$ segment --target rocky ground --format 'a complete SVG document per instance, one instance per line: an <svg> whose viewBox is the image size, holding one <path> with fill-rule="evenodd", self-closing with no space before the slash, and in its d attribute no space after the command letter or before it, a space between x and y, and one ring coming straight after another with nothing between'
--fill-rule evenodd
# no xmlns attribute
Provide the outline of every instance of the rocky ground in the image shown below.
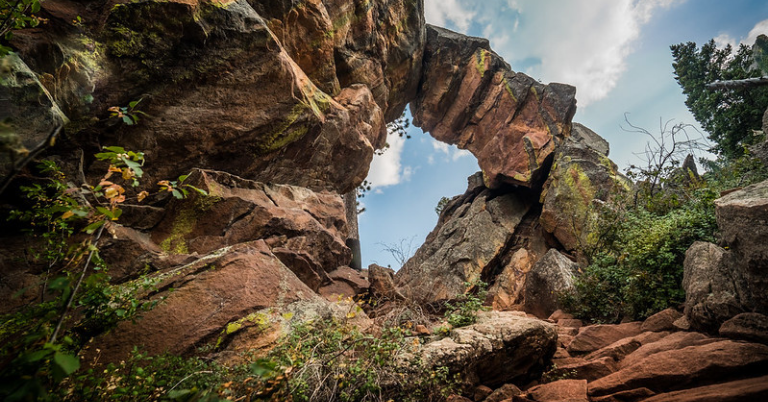
<svg viewBox="0 0 768 402"><path fill-rule="evenodd" d="M501 402L505 401L570 402L647 402L760 401L768 397L768 348L765 337L766 317L743 313L724 324L719 335L709 335L691 330L686 318L677 310L669 309L652 316L643 322L630 322L614 325L586 325L559 310L546 320L535 320L556 330L556 350L549 366L541 378L527 383L519 382L500 384L496 375L484 376L480 373L472 397L452 396L449 401ZM500 313L518 317L525 317L525 313ZM451 338L460 342L463 336L454 334ZM474 331L474 326L457 331Z"/></svg>

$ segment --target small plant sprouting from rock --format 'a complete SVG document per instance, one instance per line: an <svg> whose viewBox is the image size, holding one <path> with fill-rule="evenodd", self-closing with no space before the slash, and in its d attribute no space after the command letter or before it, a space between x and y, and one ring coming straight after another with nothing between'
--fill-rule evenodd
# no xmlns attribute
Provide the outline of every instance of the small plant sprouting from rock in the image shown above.
<svg viewBox="0 0 768 402"><path fill-rule="evenodd" d="M466 293L457 296L454 302L447 302L445 317L450 325L455 328L471 325L477 322L477 313L485 309L483 305L487 295L487 283L480 281L468 282L464 285L471 290Z"/></svg>

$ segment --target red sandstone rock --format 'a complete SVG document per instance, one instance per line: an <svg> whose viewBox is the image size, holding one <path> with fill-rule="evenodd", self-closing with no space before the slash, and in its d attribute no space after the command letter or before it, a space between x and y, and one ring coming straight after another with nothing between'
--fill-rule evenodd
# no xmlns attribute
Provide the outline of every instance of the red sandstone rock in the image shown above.
<svg viewBox="0 0 768 402"><path fill-rule="evenodd" d="M569 353L586 353L594 351L606 346L620 339L638 335L642 324L639 322L631 322L629 323L614 325L597 325L582 327L572 342L568 346Z"/></svg>
<svg viewBox="0 0 768 402"><path fill-rule="evenodd" d="M583 326L583 322L581 320L575 319L561 319L557 320L557 325L563 327L576 328L580 328Z"/></svg>
<svg viewBox="0 0 768 402"><path fill-rule="evenodd" d="M562 401L577 402L581 401L588 402L587 393L587 380L560 380L550 383L539 385L530 389L528 394L532 400L543 402L553 402Z"/></svg>
<svg viewBox="0 0 768 402"><path fill-rule="evenodd" d="M566 313L559 309L555 311L547 318L554 321L556 321L555 322L561 319L573 319L574 317L573 315Z"/></svg>
<svg viewBox="0 0 768 402"><path fill-rule="evenodd" d="M566 85L552 84L546 86L523 74L512 72L504 61L491 51L487 40L469 37L436 27L428 26L421 92L413 105L414 124L431 133L435 138L468 150L476 156L485 176L485 183L490 187L497 187L502 181L531 187L541 181L544 170L556 146L556 139L569 134L571 118L575 112L574 88Z"/></svg>
<svg viewBox="0 0 768 402"><path fill-rule="evenodd" d="M314 291L331 282L327 272L348 264L351 259L351 252L345 243L347 232L344 205L340 196L324 192L316 193L301 187L266 184L247 180L222 172L195 170L185 182L206 191L207 196L193 192L185 199L172 201L163 220L152 233L152 240L169 254L204 254L223 247L263 238L274 254Z"/></svg>
<svg viewBox="0 0 768 402"><path fill-rule="evenodd" d="M591 398L592 402L630 402L643 401L650 397L656 394L648 388L637 388L632 390L622 391L610 395L599 397L595 397Z"/></svg>
<svg viewBox="0 0 768 402"><path fill-rule="evenodd" d="M657 341L670 334L667 332L644 332L642 334L632 337L619 340L609 345L591 353L584 358L590 360L605 357L609 357L618 362L624 359L628 355L632 353L643 345Z"/></svg>
<svg viewBox="0 0 768 402"><path fill-rule="evenodd" d="M493 393L493 389L484 385L480 385L475 388L473 399L474 401L478 402L486 400L487 397Z"/></svg>
<svg viewBox="0 0 768 402"><path fill-rule="evenodd" d="M627 355L621 363L621 367L626 367L634 364L640 362L650 356L657 353L671 350L680 349L691 346L703 345L709 343L720 341L720 339L712 338L700 333L692 332L688 333L684 332L678 332L664 337L657 341L645 344L638 348L633 352Z"/></svg>
<svg viewBox="0 0 768 402"><path fill-rule="evenodd" d="M645 320L640 328L644 332L650 331L653 332L669 331L678 329L674 325L675 321L683 316L681 313L674 309L669 308L653 315Z"/></svg>
<svg viewBox="0 0 768 402"><path fill-rule="evenodd" d="M672 391L715 382L725 377L733 377L741 375L752 375L768 372L768 345L742 343L726 340L707 344L666 351L654 354L633 365L627 366L612 374L589 384L589 394L595 396L609 395L620 391L646 387L656 392Z"/></svg>
<svg viewBox="0 0 768 402"><path fill-rule="evenodd" d="M742 313L728 320L720 327L719 332L720 336L734 339L738 339L768 344L768 316L756 313Z"/></svg>
<svg viewBox="0 0 768 402"><path fill-rule="evenodd" d="M493 391L483 402L501 402L505 400L508 400L513 397L521 394L522 392L518 387L513 384L506 384Z"/></svg>
<svg viewBox="0 0 768 402"><path fill-rule="evenodd" d="M167 352L178 355L193 352L195 348L208 344L226 346L239 331L251 326L269 323L268 308L279 309L293 302L305 300L317 300L318 296L272 254L262 240L240 245L201 258L191 264L172 269L159 275L163 280L156 286L162 290L151 297L155 299L164 296L168 297L153 309L143 313L135 323L129 321L120 323L117 329L95 339L89 353L98 353L100 362L114 362L128 357L134 345L151 354ZM249 316L264 310L263 316Z"/></svg>
<svg viewBox="0 0 768 402"><path fill-rule="evenodd" d="M761 377L716 384L662 394L643 400L645 402L739 402L763 401L768 400L768 376Z"/></svg>

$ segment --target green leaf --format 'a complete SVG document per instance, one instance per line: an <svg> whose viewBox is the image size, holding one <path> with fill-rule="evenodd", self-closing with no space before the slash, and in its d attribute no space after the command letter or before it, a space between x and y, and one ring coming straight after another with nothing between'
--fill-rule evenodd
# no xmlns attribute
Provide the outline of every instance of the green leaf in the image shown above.
<svg viewBox="0 0 768 402"><path fill-rule="evenodd" d="M131 160L127 159L123 159L123 161L126 165L127 166L133 170L137 177L142 177L143 175L143 171L140 164Z"/></svg>
<svg viewBox="0 0 768 402"><path fill-rule="evenodd" d="M105 221L101 220L99 220L89 225L85 228L82 230L84 231L88 234L93 234L95 231L97 229L103 225Z"/></svg>
<svg viewBox="0 0 768 402"><path fill-rule="evenodd" d="M94 155L98 160L110 160L114 158L115 157L115 153L110 152L108 153L98 153Z"/></svg>
<svg viewBox="0 0 768 402"><path fill-rule="evenodd" d="M184 196L179 190L175 189L172 190L172 194L175 198L179 199L183 199L184 197Z"/></svg>
<svg viewBox="0 0 768 402"><path fill-rule="evenodd" d="M78 358L74 355L60 352L55 352L53 359L54 374L54 378L58 383L64 378L68 376L78 369L80 368L80 362Z"/></svg>
<svg viewBox="0 0 768 402"><path fill-rule="evenodd" d="M31 7L31 11L34 15L34 13L38 13L40 10L41 6L39 1L36 0L32 2Z"/></svg>
<svg viewBox="0 0 768 402"><path fill-rule="evenodd" d="M123 122L127 125L131 125L135 124L133 118L132 118L128 115L124 115L122 118Z"/></svg>
<svg viewBox="0 0 768 402"><path fill-rule="evenodd" d="M125 149L123 147L115 146L111 146L107 147L104 147L104 149L111 151L115 153L121 154L126 153Z"/></svg>
<svg viewBox="0 0 768 402"><path fill-rule="evenodd" d="M49 283L48 288L51 290L60 290L64 289L70 285L70 283L67 277L63 276L60 276L55 278Z"/></svg>
<svg viewBox="0 0 768 402"><path fill-rule="evenodd" d="M24 361L29 362L35 362L41 360L45 358L49 355L51 354L51 350L43 349L42 350L38 350L27 354L20 358Z"/></svg>
<svg viewBox="0 0 768 402"><path fill-rule="evenodd" d="M130 102L129 105L130 108L134 108L141 102L143 98L138 99L140 100Z"/></svg>

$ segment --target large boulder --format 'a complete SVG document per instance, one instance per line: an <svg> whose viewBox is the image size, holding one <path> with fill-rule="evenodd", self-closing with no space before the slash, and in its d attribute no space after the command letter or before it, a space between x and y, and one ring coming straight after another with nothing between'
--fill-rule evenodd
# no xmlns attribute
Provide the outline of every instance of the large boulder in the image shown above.
<svg viewBox="0 0 768 402"><path fill-rule="evenodd" d="M168 254L205 254L222 247L259 239L263 239L273 253L312 289L316 290L331 281L327 273L351 262L351 251L345 244L347 232L344 207L340 196L324 192L316 193L301 187L261 183L247 180L223 172L196 170L184 182L207 192L206 196L193 191L188 198L172 202L165 217L152 232L152 240Z"/></svg>
<svg viewBox="0 0 768 402"><path fill-rule="evenodd" d="M566 250L583 250L591 240L589 235L600 212L601 203L617 193L629 191L631 185L630 181L620 173L617 166L606 155L592 147L604 148L596 139L587 139L586 128L579 128L580 136L568 138L557 150L554 163L539 199L543 205L540 220L544 229L555 236Z"/></svg>
<svg viewBox="0 0 768 402"><path fill-rule="evenodd" d="M463 373L462 379L469 384L477 384L480 380L485 386L496 387L508 383L524 383L538 377L556 350L557 333L553 325L535 319L523 318L512 312L480 312L477 324L453 330L450 337L424 344L419 351L422 360L427 367L436 367L445 366L453 373Z"/></svg>
<svg viewBox="0 0 768 402"><path fill-rule="evenodd" d="M730 248L731 252L737 256L738 266L733 268L740 270L745 280L747 296L746 302L752 311L768 315L768 295L765 291L768 287L768 272L765 268L768 264L768 180L752 185L715 200L718 226L720 230L723 245Z"/></svg>
<svg viewBox="0 0 768 402"><path fill-rule="evenodd" d="M58 133L57 128L60 129L68 120L48 90L42 85L37 76L16 54L12 53L0 59L0 117L0 123L8 122L10 126L6 131L0 125L0 141L3 147L0 151L0 177L5 177L27 154L39 146L48 146L47 142L54 138L47 138Z"/></svg>
<svg viewBox="0 0 768 402"><path fill-rule="evenodd" d="M159 301L155 308L140 314L140 318L134 322L128 321L120 323L116 329L96 338L90 346L88 354L98 355L101 362L114 362L129 357L132 349L136 346L151 354L169 353L179 355L194 353L198 347L207 346L218 352L224 351L234 338L251 331L258 333L270 327L273 312L277 317L292 303L303 301L319 301L319 296L308 287L275 256L263 240L259 240L213 251L188 264L173 267L150 276L146 280L153 282L158 291L148 292L143 299Z"/></svg>
<svg viewBox="0 0 768 402"><path fill-rule="evenodd" d="M762 343L768 345L768 316L757 313L742 313L728 320L720 327L719 332L720 336L729 338Z"/></svg>
<svg viewBox="0 0 768 402"><path fill-rule="evenodd" d="M768 345L743 343L726 340L703 345L662 352L650 356L639 362L600 379L589 384L589 395L594 396L608 395L620 391L646 387L656 392L663 391L671 391L714 383L721 380L726 375L734 377L741 375L755 376L768 372Z"/></svg>
<svg viewBox="0 0 768 402"><path fill-rule="evenodd" d="M561 294L574 289L574 274L578 268L577 264L566 257L555 249L550 249L533 267L527 275L525 280L524 307L526 311L539 317L544 318L548 317L559 308L559 298Z"/></svg>
<svg viewBox="0 0 768 402"><path fill-rule="evenodd" d="M572 118L575 112L575 88L561 84L543 85L525 74L512 72L507 63L490 49L489 42L485 39L470 37L441 28L428 25L423 74L419 95L412 105L414 124L441 141L456 145L473 153L483 171L486 185L494 189L504 182L533 187L541 182L558 141L568 135Z"/></svg>
<svg viewBox="0 0 768 402"><path fill-rule="evenodd" d="M643 399L643 402L704 402L708 401L727 402L757 401L768 399L768 376L760 377L721 383L677 391L659 394L647 399Z"/></svg>
<svg viewBox="0 0 768 402"><path fill-rule="evenodd" d="M419 302L431 302L451 299L466 292L479 281L489 276L499 264L503 252L507 250L508 243L531 206L525 199L514 194L491 190L478 183L481 177L477 174L469 178L469 188L465 194L452 200L443 210L437 226L428 236L425 242L396 274L396 281L403 295Z"/></svg>
<svg viewBox="0 0 768 402"><path fill-rule="evenodd" d="M748 310L747 304L748 294L746 279L743 273L737 266L731 253L722 248L710 243L696 242L687 250L684 265L683 287L686 291L685 314L693 329L709 332L716 332L722 323L734 316Z"/></svg>

